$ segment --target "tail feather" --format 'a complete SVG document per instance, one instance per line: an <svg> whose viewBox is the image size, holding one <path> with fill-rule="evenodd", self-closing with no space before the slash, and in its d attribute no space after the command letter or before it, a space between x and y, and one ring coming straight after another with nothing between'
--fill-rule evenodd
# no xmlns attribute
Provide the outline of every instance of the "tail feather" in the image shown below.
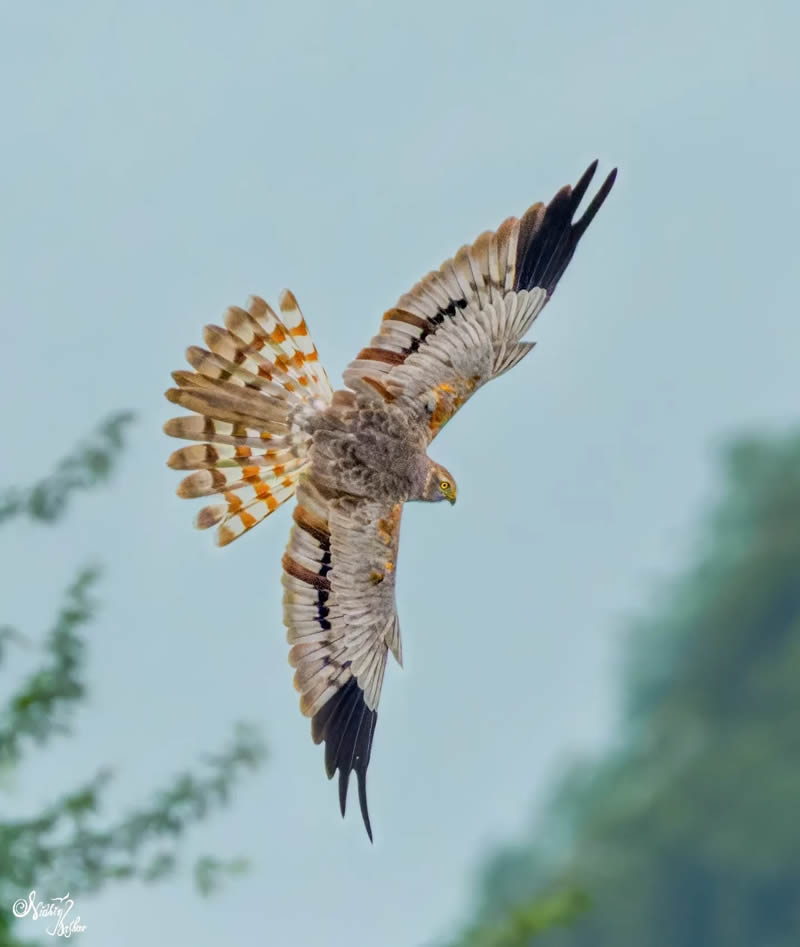
<svg viewBox="0 0 800 947"><path fill-rule="evenodd" d="M271 446L266 448L261 441L262 450L255 450L250 447L235 446L224 444L199 444L174 451L166 463L173 469L190 470L252 465L286 464L289 460L304 456L307 438L295 436L286 446L276 448ZM277 442L269 441L271 445Z"/></svg>
<svg viewBox="0 0 800 947"><path fill-rule="evenodd" d="M252 372L246 368L231 361L216 353L197 346L191 346L186 351L186 358L195 371L210 380L220 381L255 389L271 396L285 399L287 390L284 386ZM293 400L302 401L299 397Z"/></svg>
<svg viewBox="0 0 800 947"><path fill-rule="evenodd" d="M308 465L307 455L279 464L265 458L255 458L246 466L204 469L197 469L182 480L178 488L178 495L184 497L201 497L223 492L240 491L248 495L247 487L251 488L255 495L259 495L260 488L281 485L288 486L293 474Z"/></svg>
<svg viewBox="0 0 800 947"><path fill-rule="evenodd" d="M293 372L294 367L282 349L274 349L254 327L255 323L246 311L232 308L225 314L226 328L208 324L204 329L204 341L212 353L225 362L231 375L237 367L251 376L272 384L271 388L293 393L305 385ZM240 385L244 382L234 376L229 380Z"/></svg>
<svg viewBox="0 0 800 947"><path fill-rule="evenodd" d="M270 431L268 433L286 435L290 430L288 411L278 402L272 404L259 394L251 390L228 390L219 383L220 387L210 384L204 387L208 382L199 375L196 380L198 387L183 387L170 389L165 393L168 400L181 406L219 421L225 421Z"/></svg>
<svg viewBox="0 0 800 947"><path fill-rule="evenodd" d="M294 495L297 483L293 483L288 487L282 486L269 496L269 500L262 497L256 497L244 502L231 514L230 504L219 504L205 507L198 512L194 525L201 530L217 525L217 545L222 546L227 545L263 520Z"/></svg>
<svg viewBox="0 0 800 947"><path fill-rule="evenodd" d="M307 365L312 387L320 397L328 403L332 400L333 391L325 370L319 360L319 356L310 334L304 318L296 299L291 291L284 289L279 299L279 306L297 351L302 354L304 361Z"/></svg>
<svg viewBox="0 0 800 947"><path fill-rule="evenodd" d="M217 445L225 445L255 447L263 447L268 444L271 448L282 449L297 439L304 441L307 436L303 434L293 435L274 435L241 425L215 420L211 418L197 415L189 415L172 419L165 424L164 430L168 435L186 440L211 442Z"/></svg>
<svg viewBox="0 0 800 947"><path fill-rule="evenodd" d="M283 322L263 300L254 296L247 310L232 307L226 312L225 327L206 325L203 336L208 349L191 345L186 356L194 371L179 371L172 373L177 386L166 391L167 399L196 413L169 420L163 428L168 435L201 443L175 450L167 462L173 469L193 471L180 482L177 493L183 497L207 497L219 494L226 501L201 508L195 523L201 529L217 526L217 543L225 546L258 523L294 495L299 478L310 462L310 421L331 403L333 392L294 295L285 291L280 300Z"/></svg>
<svg viewBox="0 0 800 947"><path fill-rule="evenodd" d="M248 311L234 307L228 309L225 319L228 330L244 343L250 356L260 356L266 347L272 354L270 373L290 391L295 391L297 384L309 389L327 404L332 396L332 389L296 300L291 292L285 290L280 296L280 306L285 322L281 321L265 301L259 297L253 297Z"/></svg>

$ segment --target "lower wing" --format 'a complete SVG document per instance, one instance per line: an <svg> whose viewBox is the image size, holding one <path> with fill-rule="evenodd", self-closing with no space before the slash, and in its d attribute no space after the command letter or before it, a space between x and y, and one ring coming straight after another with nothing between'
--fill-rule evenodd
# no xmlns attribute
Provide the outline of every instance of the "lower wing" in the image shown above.
<svg viewBox="0 0 800 947"><path fill-rule="evenodd" d="M399 626L395 606L394 583L402 505L386 505L374 501L324 497L310 476L303 476L298 487L294 523L283 562L284 616L290 648L289 662L296 668L294 683L301 695L300 710L311 718L314 743L325 741L325 766L330 779L338 769L340 807L344 816L350 772L356 772L361 812L370 841L372 837L366 794L366 776L377 718L377 708L389 649L400 663L402 659Z"/></svg>

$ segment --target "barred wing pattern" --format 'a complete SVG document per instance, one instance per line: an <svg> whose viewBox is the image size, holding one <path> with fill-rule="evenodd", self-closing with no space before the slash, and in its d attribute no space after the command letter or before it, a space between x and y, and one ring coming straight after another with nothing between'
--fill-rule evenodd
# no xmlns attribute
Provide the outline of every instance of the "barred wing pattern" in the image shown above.
<svg viewBox="0 0 800 947"><path fill-rule="evenodd" d="M580 239L612 188L617 169L610 173L580 219L572 221L597 167L595 160L575 186L561 188L548 205L536 203L519 219L510 217L494 232L485 232L470 246L463 246L454 257L420 281L384 315L380 331L343 372L345 383L354 390L372 393L401 404L423 424L429 441L479 387L516 365L535 345L521 339L552 295Z"/></svg>
<svg viewBox="0 0 800 947"><path fill-rule="evenodd" d="M402 661L399 627L395 606L394 583L402 505L343 498L326 498L314 485L312 476L302 475L298 488L294 524L283 560L284 618L291 646L289 661L296 669L294 684L301 695L300 710L311 718L314 743L325 741L325 766L329 779L339 770L339 805L344 816L350 772L356 772L361 813L371 841L372 835L366 797L366 777L388 649L392 650L398 662Z"/></svg>

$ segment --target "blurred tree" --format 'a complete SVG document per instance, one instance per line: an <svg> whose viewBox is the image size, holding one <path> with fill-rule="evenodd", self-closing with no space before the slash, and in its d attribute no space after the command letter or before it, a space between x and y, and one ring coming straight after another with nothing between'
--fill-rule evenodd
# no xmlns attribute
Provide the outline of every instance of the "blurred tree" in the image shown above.
<svg viewBox="0 0 800 947"><path fill-rule="evenodd" d="M456 942L460 947L480 947L485 930L504 931L503 947L525 947L543 928L514 930L513 919L548 891L585 891L592 903L566 927L550 929L536 942L558 947L796 947L800 940L800 512L800 437L738 439L724 452L724 485L692 565L672 584L653 612L632 630L625 686L624 720L617 749L604 760L573 768L562 782L537 831L528 840L499 851L486 864L479 882L475 925Z"/></svg>
<svg viewBox="0 0 800 947"><path fill-rule="evenodd" d="M39 901L57 895L94 893L108 883L134 878L153 882L177 869L180 838L185 830L228 802L242 773L257 766L265 755L260 736L251 728L240 723L226 748L208 758L193 771L182 772L143 806L113 819L101 819L102 803L111 774L102 768L89 780L57 797L35 817L17 821L0 817L0 947L21 947L32 942L18 938L19 925L10 909L13 903L35 889ZM96 568L82 568L67 591L60 611L41 647L11 627L0 628L0 667L14 646L40 647L41 656L37 670L11 688L11 695L0 709L0 774L23 764L26 755L57 737L69 734L71 717L85 698L85 644L81 629L96 617L92 593L99 577ZM132 416L121 413L104 422L94 439L61 462L52 474L29 490L8 490L0 500L0 523L22 516L49 523L59 518L76 492L90 489L109 477L124 445L124 434ZM239 874L247 866L241 858L226 860L204 855L194 866L195 883L202 894L211 892L223 876ZM28 926L24 933L36 933L36 927Z"/></svg>

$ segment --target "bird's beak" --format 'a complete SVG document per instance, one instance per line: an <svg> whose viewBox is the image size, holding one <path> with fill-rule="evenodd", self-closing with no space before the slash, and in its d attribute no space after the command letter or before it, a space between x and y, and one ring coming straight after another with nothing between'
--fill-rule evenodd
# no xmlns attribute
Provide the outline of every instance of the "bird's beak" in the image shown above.
<svg viewBox="0 0 800 947"><path fill-rule="evenodd" d="M456 501L456 496L455 492L451 492L447 494L447 498L450 504L451 505L455 505Z"/></svg>

